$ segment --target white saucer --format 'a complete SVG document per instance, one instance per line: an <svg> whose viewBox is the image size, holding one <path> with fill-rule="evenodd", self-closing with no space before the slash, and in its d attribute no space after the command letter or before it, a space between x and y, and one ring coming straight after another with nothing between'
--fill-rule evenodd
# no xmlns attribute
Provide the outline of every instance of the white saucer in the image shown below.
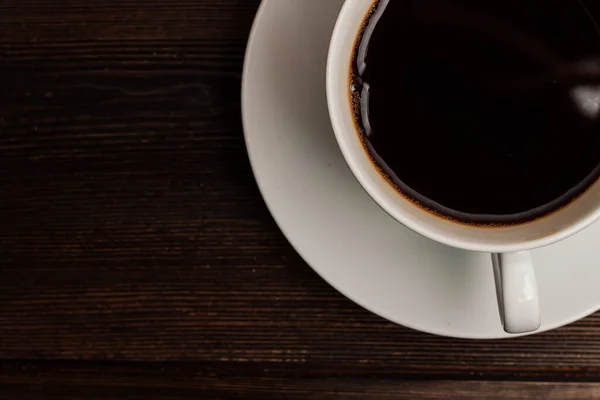
<svg viewBox="0 0 600 400"><path fill-rule="evenodd" d="M343 0L263 0L249 43L243 81L243 115L247 145L253 169L263 196L273 216L288 239L304 259L331 285L358 304L391 321L419 330L441 335L468 338L497 338L510 337L502 329L498 312L490 256L446 247L415 234L387 215L365 194L348 169L336 144L328 117L325 93L325 65L330 35ZM540 294L543 321L541 331L549 330L582 318L600 308L600 252L596 248L600 234L600 222L574 237L533 253Z"/></svg>

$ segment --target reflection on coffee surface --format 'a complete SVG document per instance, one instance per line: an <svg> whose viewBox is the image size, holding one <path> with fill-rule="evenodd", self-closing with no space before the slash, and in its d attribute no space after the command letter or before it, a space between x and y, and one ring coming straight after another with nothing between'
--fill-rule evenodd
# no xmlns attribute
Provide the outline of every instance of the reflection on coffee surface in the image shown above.
<svg viewBox="0 0 600 400"><path fill-rule="evenodd" d="M594 20L600 21L600 7L592 8L577 0L381 0L375 3L357 39L353 60L350 96L357 124L367 151L382 174L405 196L437 214L466 223L485 224L512 224L533 220L563 207L590 187L598 177L600 161L600 32Z"/></svg>

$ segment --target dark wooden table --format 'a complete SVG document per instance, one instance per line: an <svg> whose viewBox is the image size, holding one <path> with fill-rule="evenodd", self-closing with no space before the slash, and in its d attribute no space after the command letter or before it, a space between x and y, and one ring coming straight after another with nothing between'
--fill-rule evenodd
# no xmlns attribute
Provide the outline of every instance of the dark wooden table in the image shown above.
<svg viewBox="0 0 600 400"><path fill-rule="evenodd" d="M0 7L0 399L419 399L503 399L512 398L567 399L600 398L600 328L600 314L559 330L531 337L504 341L463 341L436 337L396 326L356 306L321 280L295 253L274 224L256 188L245 151L240 115L240 82L244 50L258 0L2 0Z"/></svg>

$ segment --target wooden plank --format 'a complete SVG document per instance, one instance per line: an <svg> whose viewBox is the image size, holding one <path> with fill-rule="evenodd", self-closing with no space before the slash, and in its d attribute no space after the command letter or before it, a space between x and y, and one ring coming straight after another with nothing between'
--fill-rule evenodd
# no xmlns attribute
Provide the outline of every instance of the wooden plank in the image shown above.
<svg viewBox="0 0 600 400"><path fill-rule="evenodd" d="M172 400L203 399L282 399L297 400L382 399L399 400L430 399L434 400L449 399L461 400L480 399L492 400L521 399L559 400L600 398L600 384L581 382L522 382L500 381L459 381L437 380L370 379L306 378L302 377L290 378L271 377L268 371L252 378L221 376L201 367L185 364L100 364L76 363L72 365L17 363L10 365L4 364L0 370L0 394L1 398L36 399L124 399L168 399Z"/></svg>

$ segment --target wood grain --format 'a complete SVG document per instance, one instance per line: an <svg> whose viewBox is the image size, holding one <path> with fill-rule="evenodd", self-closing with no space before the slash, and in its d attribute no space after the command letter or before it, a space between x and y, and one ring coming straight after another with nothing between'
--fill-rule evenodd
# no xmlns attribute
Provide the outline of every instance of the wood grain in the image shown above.
<svg viewBox="0 0 600 400"><path fill-rule="evenodd" d="M355 305L323 282L297 255L275 226L258 193L246 155L240 118L240 82L244 49L259 0L110 0L95 2L80 0L11 0L0 3L0 315L0 358L5 359L0 385L15 393L32 384L30 398L39 398L39 388L52 385L56 398L76 398L89 390L98 398L109 398L112 392L147 398L168 389L174 373L163 376L147 362L184 362L189 373L172 385L182 385L170 398L189 398L199 390L211 390L213 398L236 398L235 389L249 398L264 398L271 392L287 398L337 398L336 386L346 398L360 398L366 391L399 400L418 393L435 398L452 389L456 378L464 399L481 390L488 398L511 397L511 390L547 394L549 398L581 398L599 394L597 385L551 383L566 380L594 381L600 379L600 314L565 328L528 338L500 341L462 341L421 334L386 322ZM194 368L222 372L230 389L222 389L220 378L196 374ZM472 379L543 380L549 383L476 382ZM424 378L445 380L406 386L398 380ZM36 360L40 373L22 369L20 360ZM111 378L137 374L141 374L132 385ZM96 361L138 362L94 367ZM55 364L50 360L72 360L75 364ZM104 397L98 387L107 385Z"/></svg>
<svg viewBox="0 0 600 400"><path fill-rule="evenodd" d="M93 363L72 365L68 363L33 364L29 363L4 364L0 370L0 396L25 400L82 399L167 399L171 400L214 399L235 399L258 400L281 399L298 400L313 399L317 400L370 399L410 400L419 399L491 400L522 399L557 400L592 399L600 397L600 384L581 382L538 382L418 380L311 378L298 377L290 378L273 377L267 369L261 376L250 377L238 377L222 376L216 371L205 368L197 368L188 364L122 364L118 365Z"/></svg>

